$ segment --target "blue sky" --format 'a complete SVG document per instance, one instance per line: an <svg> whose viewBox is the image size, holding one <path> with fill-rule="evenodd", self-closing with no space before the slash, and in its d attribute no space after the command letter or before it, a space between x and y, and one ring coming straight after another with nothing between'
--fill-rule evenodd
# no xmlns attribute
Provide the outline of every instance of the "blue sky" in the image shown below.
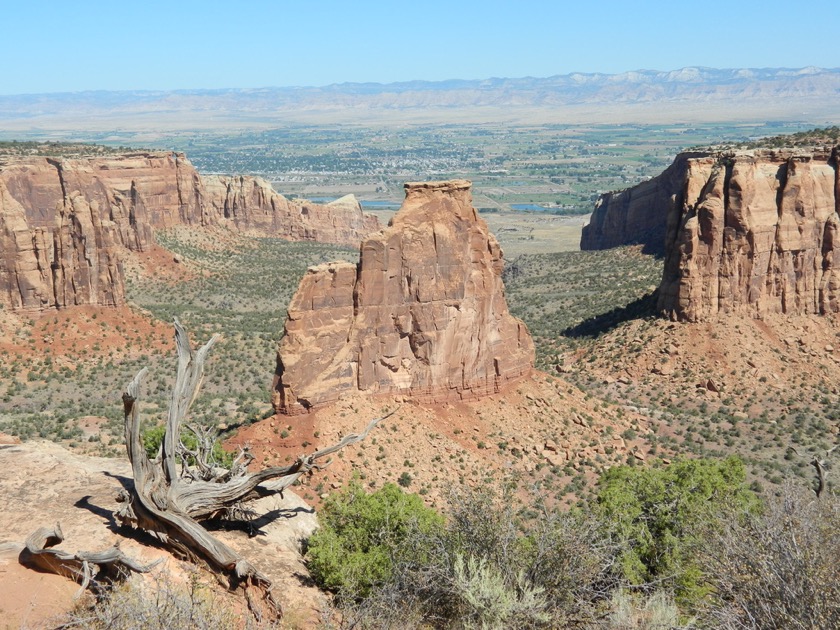
<svg viewBox="0 0 840 630"><path fill-rule="evenodd" d="M669 70L687 66L734 67L840 67L840 9L835 1L811 0L805 3L771 0L684 2L548 1L437 1L258 1L128 0L90 1L0 0L0 18L4 25L0 39L0 95L90 90L171 89L321 85L346 82L462 79L556 75L579 71L614 73L639 69Z"/></svg>

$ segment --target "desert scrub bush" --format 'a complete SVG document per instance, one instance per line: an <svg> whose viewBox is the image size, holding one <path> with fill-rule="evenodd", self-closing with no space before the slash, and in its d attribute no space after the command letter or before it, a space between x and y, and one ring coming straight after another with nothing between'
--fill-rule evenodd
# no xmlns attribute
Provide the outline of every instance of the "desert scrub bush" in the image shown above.
<svg viewBox="0 0 840 630"><path fill-rule="evenodd" d="M658 590L647 596L643 593L634 594L625 589L618 589L613 593L610 603L610 610L604 630L676 630L693 627L693 620L682 623L679 609L672 595L666 591Z"/></svg>
<svg viewBox="0 0 840 630"><path fill-rule="evenodd" d="M787 484L779 497L770 498L762 514L746 514L744 519L727 521L722 528L709 532L698 559L715 591L712 602L703 616L709 627L728 629L757 628L840 628L840 498L826 493L818 500L802 488Z"/></svg>
<svg viewBox="0 0 840 630"><path fill-rule="evenodd" d="M529 517L514 508L511 494L497 495L488 490L453 493L449 499L447 526L424 532L412 529L404 544L411 552L400 555L395 561L390 578L372 590L369 597L344 611L345 618L366 627L465 627L498 628L545 627L586 627L596 621L617 582L611 570L619 549L602 536L603 529L592 519L580 513L547 512L535 501Z"/></svg>
<svg viewBox="0 0 840 630"><path fill-rule="evenodd" d="M428 534L442 526L443 518L431 508L426 507L419 496L405 493L397 485L389 483L373 493L367 493L355 478L344 490L327 498L319 515L321 526L308 540L306 558L312 576L318 585L336 592L340 601L351 601L366 597L373 586L383 583L390 578L396 558L412 550L406 543L410 531Z"/></svg>
<svg viewBox="0 0 840 630"><path fill-rule="evenodd" d="M149 459L154 459L158 456L166 429L165 425L158 425L142 431L141 438L145 450ZM215 440L207 463L230 468L234 459L234 454L224 450L219 442ZM180 436L181 442L187 451L196 452L198 445L198 438L194 432L189 429L183 429ZM188 464L195 464L195 459L191 456L187 458Z"/></svg>
<svg viewBox="0 0 840 630"><path fill-rule="evenodd" d="M723 460L705 459L684 459L674 461L671 465L647 467L619 466L606 471L599 480L595 512L621 543L620 572L631 584L640 585L656 581L674 588L680 602L690 604L699 602L710 591L701 569L695 559L698 548L702 548L705 534L737 515L759 511L759 501L745 484L746 475L743 463L735 456Z"/></svg>
<svg viewBox="0 0 840 630"><path fill-rule="evenodd" d="M517 623L525 623L529 625L541 625L550 622L550 617L547 611L548 604L545 594L545 589L528 581L523 571L518 572L515 583L509 584L499 567L491 566L485 557L468 556L466 560L462 554L456 554L454 558L452 589L455 595L461 600L466 613L461 621L467 626L479 626L483 628L509 627Z"/></svg>
<svg viewBox="0 0 840 630"><path fill-rule="evenodd" d="M227 630L244 625L236 616L209 587L202 585L196 577L192 577L187 584L176 584L173 579L161 574L150 583L139 580L130 580L107 591L92 605L80 604L71 612L59 627L92 630L191 630L198 628L209 630Z"/></svg>

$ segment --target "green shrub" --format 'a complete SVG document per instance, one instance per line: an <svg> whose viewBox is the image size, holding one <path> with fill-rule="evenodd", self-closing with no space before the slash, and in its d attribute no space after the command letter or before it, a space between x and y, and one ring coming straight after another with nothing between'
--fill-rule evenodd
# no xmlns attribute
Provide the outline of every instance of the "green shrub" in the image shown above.
<svg viewBox="0 0 840 630"><path fill-rule="evenodd" d="M447 524L424 533L414 528L403 544L407 551L397 555L390 578L372 590L368 599L342 611L348 626L416 628L441 627L485 628L582 627L600 615L616 582L610 571L615 562L617 548L603 537L603 529L589 516L578 513L547 511L535 503L534 517L518 512L512 493L496 494L487 489L454 493L449 500Z"/></svg>
<svg viewBox="0 0 840 630"><path fill-rule="evenodd" d="M518 572L515 584L508 583L499 568L489 564L486 557L469 556L466 562L461 554L455 554L454 577L452 585L453 592L463 603L468 612L466 625L484 628L494 628L511 627L514 623L532 625L547 624L551 619L546 611L548 604L544 593L545 589L528 581L523 571Z"/></svg>
<svg viewBox="0 0 840 630"><path fill-rule="evenodd" d="M411 483L413 479L409 472L403 472L400 476L397 483L404 488L408 488Z"/></svg>
<svg viewBox="0 0 840 630"><path fill-rule="evenodd" d="M387 484L378 491L368 494L355 479L341 492L330 496L325 502L319 516L321 527L308 541L307 561L312 576L320 586L337 592L341 600L353 600L366 597L374 585L382 583L390 577L396 556L402 552L400 548L411 531L430 532L441 527L443 518L431 508L426 507L419 496L405 493L395 484Z"/></svg>
<svg viewBox="0 0 840 630"><path fill-rule="evenodd" d="M164 436L166 428L163 424L148 429L142 432L141 437L143 445L148 457L152 459L156 458L159 452ZM233 463L234 455L224 450L218 441L213 444L212 457L213 462L221 466L228 467ZM181 441L188 450L195 451L197 447L197 439L194 433L187 429L182 429L181 434ZM193 464L192 458L189 458L188 463Z"/></svg>
<svg viewBox="0 0 840 630"><path fill-rule="evenodd" d="M630 583L639 585L657 580L672 581L679 599L685 602L697 602L706 592L702 572L692 557L704 531L708 531L730 516L758 510L759 501L745 484L744 466L740 459L732 457L723 460L699 459L677 460L668 466L644 467L619 466L608 470L600 479L595 511L623 545L620 561L621 573Z"/></svg>

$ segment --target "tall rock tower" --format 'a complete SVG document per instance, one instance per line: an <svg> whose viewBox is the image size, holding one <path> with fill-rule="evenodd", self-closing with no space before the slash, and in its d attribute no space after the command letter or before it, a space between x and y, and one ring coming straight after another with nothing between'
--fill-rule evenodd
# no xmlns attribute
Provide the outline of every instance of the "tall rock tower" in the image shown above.
<svg viewBox="0 0 840 630"><path fill-rule="evenodd" d="M471 183L463 180L405 184L406 200L387 228L362 242L359 263L330 263L309 268L291 302L283 340L280 345L274 385L274 408L291 415L337 400L343 393L356 392L404 394L425 402L456 400L495 393L511 382L531 372L534 360L534 344L524 324L508 312L501 275L504 263L501 248L472 205Z"/></svg>

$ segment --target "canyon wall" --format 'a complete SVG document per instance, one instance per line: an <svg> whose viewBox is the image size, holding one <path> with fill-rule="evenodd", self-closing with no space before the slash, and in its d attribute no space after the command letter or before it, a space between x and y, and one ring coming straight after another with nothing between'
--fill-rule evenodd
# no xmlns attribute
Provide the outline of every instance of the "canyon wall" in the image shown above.
<svg viewBox="0 0 840 630"><path fill-rule="evenodd" d="M624 245L642 244L645 252L660 255L664 252L666 224L667 217L676 202L675 192L681 190L689 160L703 159L708 154L687 152L679 155L665 171L656 177L627 189L601 195L597 201L588 225L583 228L580 244L581 250L602 250Z"/></svg>
<svg viewBox="0 0 840 630"><path fill-rule="evenodd" d="M0 301L12 309L37 309L78 304L116 305L124 301L123 277L118 250L144 251L152 244L154 231L180 225L205 226L218 225L246 233L296 240L309 240L356 246L365 235L380 228L376 218L363 213L358 203L317 204L286 200L265 181L254 177L201 177L183 154L171 152L141 152L105 157L71 159L42 157L0 159L0 242L3 246L0 273Z"/></svg>
<svg viewBox="0 0 840 630"><path fill-rule="evenodd" d="M103 220L96 201L89 201L78 191L68 196L66 205L60 203L55 210L57 216L53 229L30 226L25 208L10 194L4 182L0 179L0 302L14 310L30 310L86 304L117 306L125 302L124 275L116 249L118 227L113 221Z"/></svg>
<svg viewBox="0 0 840 630"><path fill-rule="evenodd" d="M356 247L364 236L379 229L380 225L376 217L364 213L358 201L351 195L327 204L316 204L303 200L289 200L275 191L267 181L259 177L243 176L230 177L220 176L207 176L203 178L205 203L211 210L215 221L230 224L240 231L270 235L290 240L301 241L307 240L332 243Z"/></svg>
<svg viewBox="0 0 840 630"><path fill-rule="evenodd" d="M680 154L669 168L659 176L630 189L603 196L582 236L581 249L597 249L642 241L650 249L657 249L651 238L661 238L665 257L663 277L659 288L658 309L674 319L697 321L712 319L720 313L742 313L756 318L768 313L817 314L840 311L840 175L838 171L838 146L803 149L761 149Z"/></svg>
<svg viewBox="0 0 840 630"><path fill-rule="evenodd" d="M359 263L329 263L309 268L289 306L285 332L279 348L273 400L276 410L293 415L338 399L342 394L356 392L404 394L428 402L462 399L496 392L532 370L535 346L524 324L508 312L501 275L504 263L501 248L473 207L469 181L406 183L406 200L387 228L362 242Z"/></svg>
<svg viewBox="0 0 840 630"><path fill-rule="evenodd" d="M760 318L765 313L820 314L840 311L840 176L838 172L838 146L809 149L756 150L716 154L686 160L682 186L674 189L674 202L668 210L665 242L666 256L658 303L659 309L674 318L692 321L711 319L720 313L736 312Z"/></svg>

